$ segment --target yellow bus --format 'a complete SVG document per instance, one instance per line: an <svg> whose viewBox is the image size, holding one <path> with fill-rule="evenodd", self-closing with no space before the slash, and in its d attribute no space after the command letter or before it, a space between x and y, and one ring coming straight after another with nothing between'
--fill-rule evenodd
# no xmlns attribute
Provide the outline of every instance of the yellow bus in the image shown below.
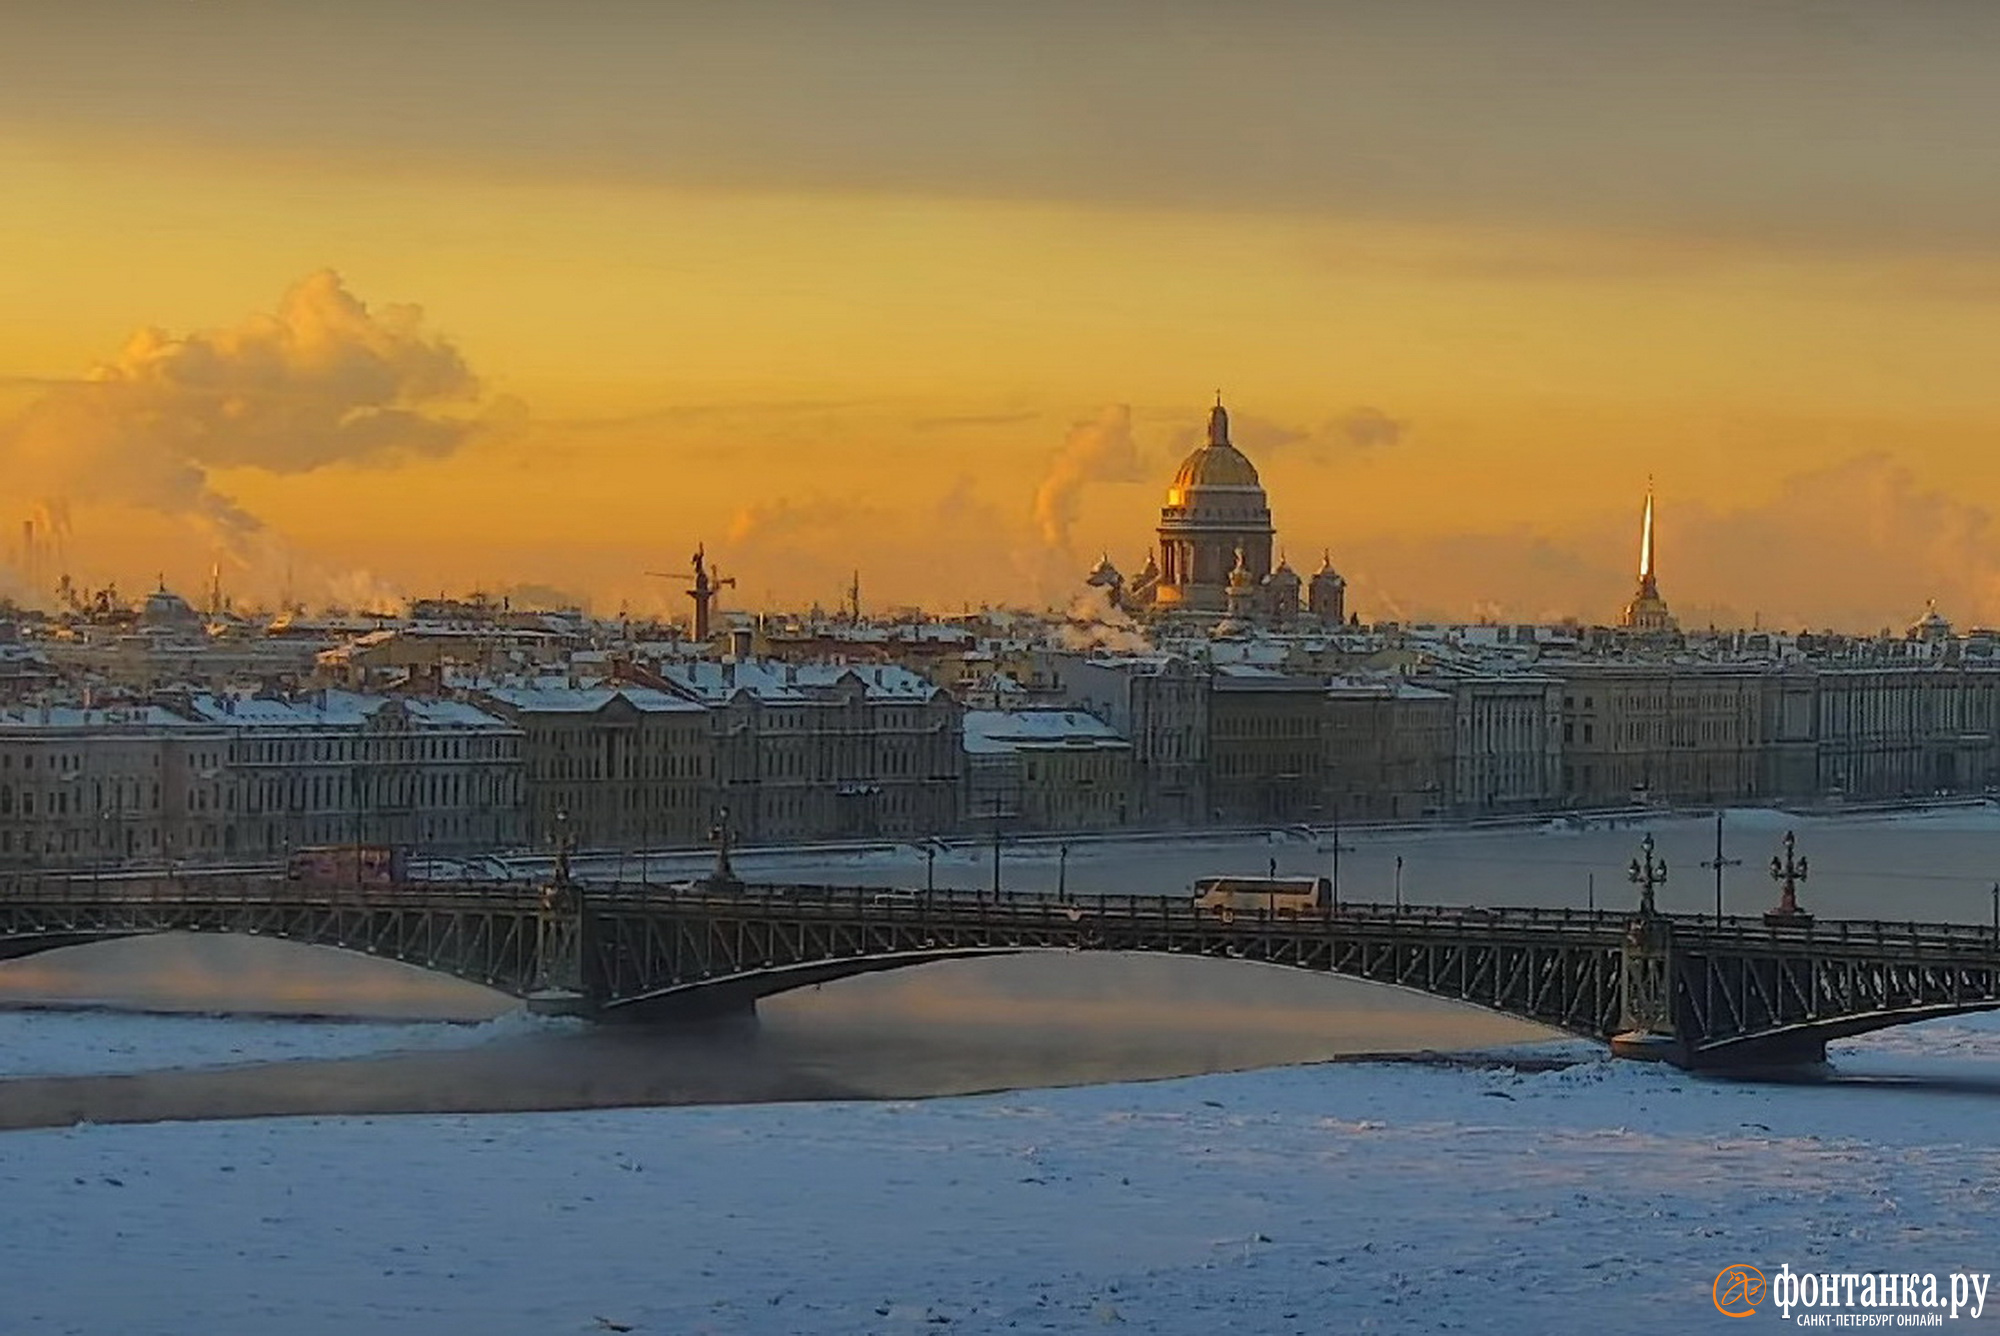
<svg viewBox="0 0 2000 1336"><path fill-rule="evenodd" d="M1323 913L1330 905L1330 884L1327 878L1211 877L1194 882L1194 903L1198 912L1213 914L1227 922L1239 914L1291 917Z"/></svg>

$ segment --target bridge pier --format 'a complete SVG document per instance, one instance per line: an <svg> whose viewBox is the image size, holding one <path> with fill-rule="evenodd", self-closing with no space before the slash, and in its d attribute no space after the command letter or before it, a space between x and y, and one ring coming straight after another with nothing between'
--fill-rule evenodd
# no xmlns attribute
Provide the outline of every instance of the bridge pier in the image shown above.
<svg viewBox="0 0 2000 1336"><path fill-rule="evenodd" d="M733 989L707 988L620 1005L593 1013L594 1017L608 1022L640 1024L755 1026L758 1022L757 997Z"/></svg>
<svg viewBox="0 0 2000 1336"><path fill-rule="evenodd" d="M1613 1056L1688 1065L1687 1050L1676 1026L1671 923L1644 910L1629 923L1621 950L1620 1003L1620 1031L1609 1040Z"/></svg>
<svg viewBox="0 0 2000 1336"><path fill-rule="evenodd" d="M1756 1040L1732 1044L1705 1051L1696 1049L1682 1065L1698 1071L1739 1072L1786 1068L1791 1069L1823 1065L1827 1062L1826 1039L1808 1034L1780 1034Z"/></svg>
<svg viewBox="0 0 2000 1336"><path fill-rule="evenodd" d="M1667 1062L1684 1068L1692 1066L1682 1041L1676 1035L1655 1033L1640 1029L1625 1031L1611 1037L1608 1042L1612 1056L1631 1060Z"/></svg>
<svg viewBox="0 0 2000 1336"><path fill-rule="evenodd" d="M599 1010L596 1004L583 993L566 989L548 988L530 992L523 1000L530 1015L540 1016L596 1018Z"/></svg>

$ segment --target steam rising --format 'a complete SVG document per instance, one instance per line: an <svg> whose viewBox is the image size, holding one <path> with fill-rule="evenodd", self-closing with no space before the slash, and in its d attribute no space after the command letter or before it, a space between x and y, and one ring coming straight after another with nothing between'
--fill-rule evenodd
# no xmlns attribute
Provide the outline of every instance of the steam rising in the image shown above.
<svg viewBox="0 0 2000 1336"><path fill-rule="evenodd" d="M1044 544L1055 549L1070 550L1073 527L1078 515L1081 491L1086 484L1099 481L1122 482L1144 481L1147 475L1133 434L1130 405L1118 404L1104 407L1095 418L1075 424L1070 430L1036 493L1033 514Z"/></svg>

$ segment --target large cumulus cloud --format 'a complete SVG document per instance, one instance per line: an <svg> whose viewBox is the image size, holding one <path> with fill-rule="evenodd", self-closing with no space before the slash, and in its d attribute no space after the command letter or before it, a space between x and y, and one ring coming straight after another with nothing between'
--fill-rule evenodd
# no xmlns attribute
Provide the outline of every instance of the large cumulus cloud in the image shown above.
<svg viewBox="0 0 2000 1336"><path fill-rule="evenodd" d="M291 286L272 313L253 315L230 327L176 336L152 327L133 334L117 358L92 368L82 379L52 387L12 422L0 425L0 462L19 489L78 502L132 505L197 521L234 550L262 529L261 521L215 487L211 470L248 467L293 474L340 463L368 465L449 453L464 444L477 424L462 412L479 396L479 382L452 343L425 330L421 309L406 305L366 306L332 270L321 270Z"/></svg>

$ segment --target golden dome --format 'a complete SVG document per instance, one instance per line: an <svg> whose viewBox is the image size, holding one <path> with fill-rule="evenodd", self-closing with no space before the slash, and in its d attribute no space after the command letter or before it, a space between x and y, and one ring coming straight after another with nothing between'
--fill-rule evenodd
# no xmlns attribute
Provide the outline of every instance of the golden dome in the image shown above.
<svg viewBox="0 0 2000 1336"><path fill-rule="evenodd" d="M1182 492L1201 487L1260 487L1259 475L1250 460L1230 444L1206 445L1196 450L1185 459L1175 476L1171 486L1174 491Z"/></svg>
<svg viewBox="0 0 2000 1336"><path fill-rule="evenodd" d="M1261 483L1255 467L1228 439L1228 416L1219 398L1210 413L1206 443L1188 456L1181 465L1169 489L1167 502L1169 506L1186 505L1189 491L1198 488L1261 488Z"/></svg>

